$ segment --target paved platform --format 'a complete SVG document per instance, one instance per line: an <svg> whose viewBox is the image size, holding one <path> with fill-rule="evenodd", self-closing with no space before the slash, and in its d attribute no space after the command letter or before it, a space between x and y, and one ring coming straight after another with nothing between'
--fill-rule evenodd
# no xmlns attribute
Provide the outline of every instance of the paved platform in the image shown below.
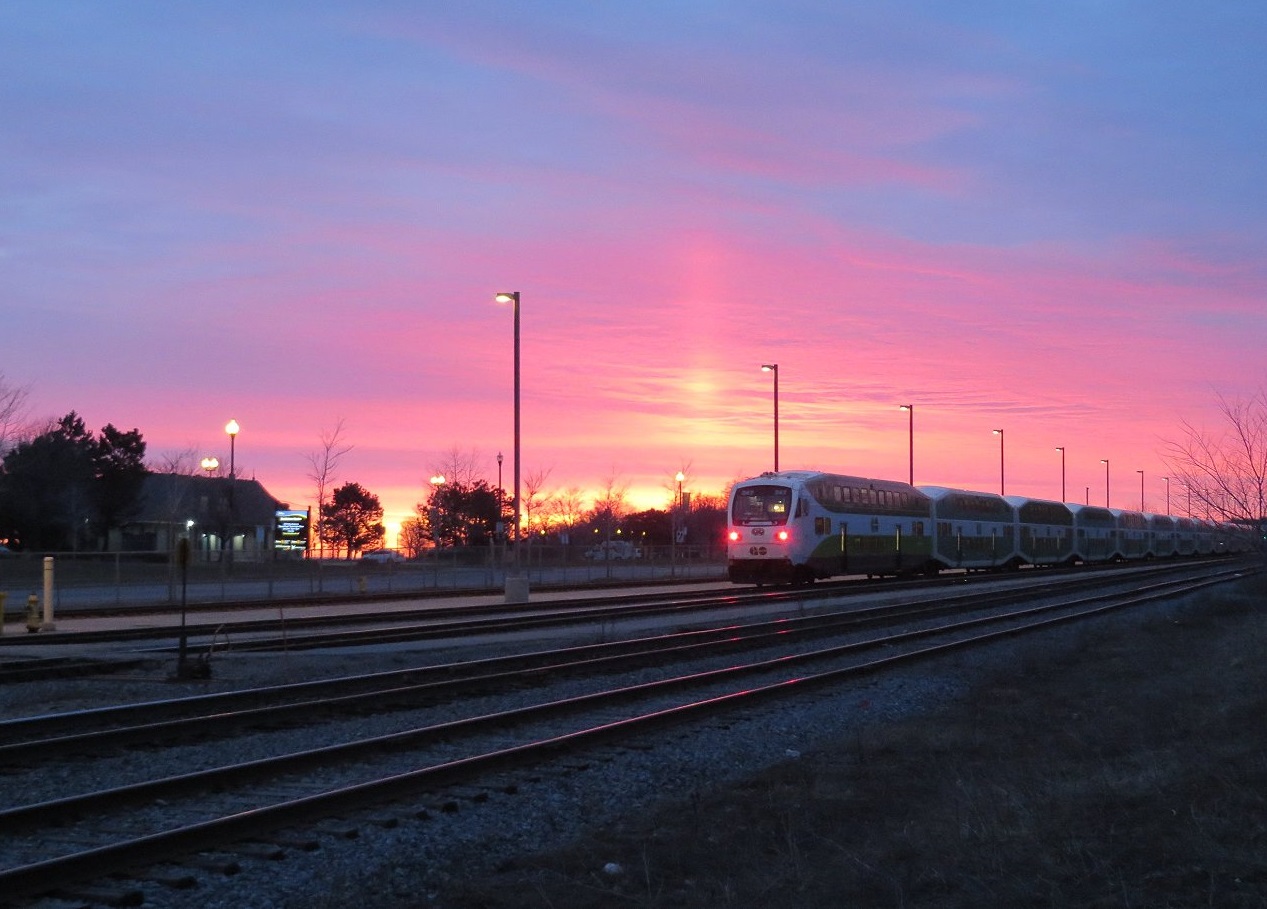
<svg viewBox="0 0 1267 909"><path fill-rule="evenodd" d="M380 615L397 611L404 613L430 609L479 608L503 605L512 608L580 600L588 600L636 595L654 595L732 589L727 582L703 582L663 584L636 584L625 587L530 591L528 603L507 603L505 593L461 593L382 599L349 599L316 603L280 601L271 604L263 603L219 607L202 605L186 611L186 625L232 625L246 622L333 616ZM181 626L181 609L175 606L159 611L150 609L134 611L121 610L108 615L67 612L53 615L53 628L32 633L28 630L24 613L17 613L11 606L7 611L0 640L0 649L6 640L15 636L34 638L54 632L59 636L78 632L157 628L171 628L175 632Z"/></svg>

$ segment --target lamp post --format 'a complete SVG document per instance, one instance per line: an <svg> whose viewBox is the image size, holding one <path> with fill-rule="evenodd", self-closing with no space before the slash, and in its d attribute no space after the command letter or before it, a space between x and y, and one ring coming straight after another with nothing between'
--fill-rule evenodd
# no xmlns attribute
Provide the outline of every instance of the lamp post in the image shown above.
<svg viewBox="0 0 1267 909"><path fill-rule="evenodd" d="M913 404L905 404L899 406L899 410L908 412L908 484L913 486Z"/></svg>
<svg viewBox="0 0 1267 909"><path fill-rule="evenodd" d="M229 500L228 560L231 566L233 559L234 549L236 513L235 504L235 489L236 483L235 460L235 439L241 428L235 419L230 419L225 427L225 431L228 435L230 440Z"/></svg>
<svg viewBox="0 0 1267 909"><path fill-rule="evenodd" d="M235 479L235 442L236 436L240 431L240 427L235 419L231 419L225 426L225 431L228 435L230 439L230 471L229 476L230 480Z"/></svg>
<svg viewBox="0 0 1267 909"><path fill-rule="evenodd" d="M682 516L682 485L685 479L684 471L678 471L675 476L677 487L677 494L673 513L671 545L671 561L675 571L676 561L676 550L678 539L679 522Z"/></svg>
<svg viewBox="0 0 1267 909"><path fill-rule="evenodd" d="M1144 469L1139 469L1136 471L1140 476L1140 512L1144 511L1144 503L1145 495L1144 490L1145 482Z"/></svg>
<svg viewBox="0 0 1267 909"><path fill-rule="evenodd" d="M202 469L206 471L209 478L219 466L218 458L212 456L202 458L200 465Z"/></svg>
<svg viewBox="0 0 1267 909"><path fill-rule="evenodd" d="M1170 516L1170 477L1167 476L1162 478L1165 480L1166 488L1166 515Z"/></svg>
<svg viewBox="0 0 1267 909"><path fill-rule="evenodd" d="M1055 449L1061 453L1061 502L1066 502L1066 452L1065 447L1060 446Z"/></svg>
<svg viewBox="0 0 1267 909"><path fill-rule="evenodd" d="M999 435L1000 447L1000 495L1005 495L1005 479L1004 470L1005 466L1004 459L1004 429L994 429L993 434Z"/></svg>
<svg viewBox="0 0 1267 909"><path fill-rule="evenodd" d="M1110 463L1108 459L1101 459L1101 463L1105 464L1106 490L1106 502L1105 507L1109 509L1110 505L1109 482L1110 478L1109 471L1109 465Z"/></svg>
<svg viewBox="0 0 1267 909"><path fill-rule="evenodd" d="M505 597L507 602L525 602L528 598L528 586L526 578L520 576L521 559L520 555L521 505L520 488L521 466L520 347L520 292L499 292L495 296L495 302L511 304L513 313L513 408L514 420L513 443L513 498L514 560L515 574L514 583L507 579Z"/></svg>
<svg viewBox="0 0 1267 909"><path fill-rule="evenodd" d="M499 536L504 530L503 524L504 510L503 506L504 500L504 494L502 469L504 457L502 453L498 452L496 456L496 460L498 467L498 514L497 529Z"/></svg>
<svg viewBox="0 0 1267 909"><path fill-rule="evenodd" d="M765 364L761 366L762 371L773 372L773 406L774 428L774 473L779 472L779 368L777 363L773 364Z"/></svg>

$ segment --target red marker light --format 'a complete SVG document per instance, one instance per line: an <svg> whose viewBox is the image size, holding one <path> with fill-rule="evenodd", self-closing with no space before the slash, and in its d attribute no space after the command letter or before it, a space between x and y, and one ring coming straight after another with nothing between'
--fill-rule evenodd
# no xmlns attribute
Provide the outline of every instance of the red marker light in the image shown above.
<svg viewBox="0 0 1267 909"><path fill-rule="evenodd" d="M777 539L781 542L786 542L790 537L790 533L786 530L780 530L776 535Z"/></svg>
<svg viewBox="0 0 1267 909"><path fill-rule="evenodd" d="M731 542L738 542L740 538L740 535L738 531L731 530L728 536Z"/></svg>

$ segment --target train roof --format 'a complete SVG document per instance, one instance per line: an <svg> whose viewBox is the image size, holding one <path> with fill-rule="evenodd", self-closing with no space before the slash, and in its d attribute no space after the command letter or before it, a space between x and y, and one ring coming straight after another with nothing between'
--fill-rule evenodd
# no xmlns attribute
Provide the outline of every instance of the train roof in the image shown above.
<svg viewBox="0 0 1267 909"><path fill-rule="evenodd" d="M1008 495L1003 497L1006 501L1015 506L1018 507L1028 504L1038 504L1053 505L1065 508L1066 504L1057 500L1023 496Z"/></svg>
<svg viewBox="0 0 1267 909"><path fill-rule="evenodd" d="M912 491L917 490L905 482L843 474L814 470L783 470L776 472L766 472L756 477L752 477L735 484L737 487L751 483L766 483L779 480L804 483L816 480L829 480L856 487L882 489L898 489Z"/></svg>
<svg viewBox="0 0 1267 909"><path fill-rule="evenodd" d="M993 493L957 488L921 485L916 488L933 499L941 499L953 495L959 495L991 499L1006 502L1005 497Z"/></svg>

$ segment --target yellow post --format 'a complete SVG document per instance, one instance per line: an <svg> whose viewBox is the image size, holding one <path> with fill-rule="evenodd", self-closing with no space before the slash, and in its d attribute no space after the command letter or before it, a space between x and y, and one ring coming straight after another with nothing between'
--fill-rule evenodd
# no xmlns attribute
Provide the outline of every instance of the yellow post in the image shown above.
<svg viewBox="0 0 1267 909"><path fill-rule="evenodd" d="M26 625L28 632L32 633L40 631L41 621L41 616L39 604L39 599L37 595L32 594L28 596L26 621Z"/></svg>
<svg viewBox="0 0 1267 909"><path fill-rule="evenodd" d="M2 635L4 630L5 606L7 598L7 593L0 590L0 635Z"/></svg>

